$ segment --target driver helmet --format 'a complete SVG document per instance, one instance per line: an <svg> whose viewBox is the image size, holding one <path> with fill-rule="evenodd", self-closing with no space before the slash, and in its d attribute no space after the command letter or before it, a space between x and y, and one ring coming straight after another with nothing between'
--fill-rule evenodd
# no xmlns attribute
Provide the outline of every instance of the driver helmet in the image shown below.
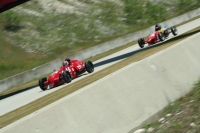
<svg viewBox="0 0 200 133"><path fill-rule="evenodd" d="M68 66L69 65L68 61L63 61L62 64L62 66Z"/></svg>
<svg viewBox="0 0 200 133"><path fill-rule="evenodd" d="M155 31L157 31L161 29L161 25L160 24L156 24L155 27Z"/></svg>
<svg viewBox="0 0 200 133"><path fill-rule="evenodd" d="M71 63L70 59L68 58L67 58L64 60L68 62L68 65L72 64Z"/></svg>

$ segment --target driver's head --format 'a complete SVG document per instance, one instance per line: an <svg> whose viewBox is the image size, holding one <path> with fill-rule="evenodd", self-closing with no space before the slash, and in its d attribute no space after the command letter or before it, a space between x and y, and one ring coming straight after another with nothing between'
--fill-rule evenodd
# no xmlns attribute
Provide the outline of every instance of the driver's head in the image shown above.
<svg viewBox="0 0 200 133"><path fill-rule="evenodd" d="M63 61L62 64L62 66L68 66L69 65L68 61Z"/></svg>
<svg viewBox="0 0 200 133"><path fill-rule="evenodd" d="M155 27L155 31L157 31L161 29L161 25L160 24L156 24Z"/></svg>
<svg viewBox="0 0 200 133"><path fill-rule="evenodd" d="M70 62L71 63L69 58L66 58L65 61L67 61L70 66Z"/></svg>
<svg viewBox="0 0 200 133"><path fill-rule="evenodd" d="M71 59L67 58L64 60L70 62L70 60Z"/></svg>

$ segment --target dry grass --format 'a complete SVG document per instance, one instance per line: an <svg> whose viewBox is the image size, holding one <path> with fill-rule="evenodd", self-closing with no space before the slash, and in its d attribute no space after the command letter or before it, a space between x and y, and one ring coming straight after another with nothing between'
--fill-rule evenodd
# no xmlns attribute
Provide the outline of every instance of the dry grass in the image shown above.
<svg viewBox="0 0 200 133"><path fill-rule="evenodd" d="M152 123L148 125L146 125L146 128L152 127L154 130L150 133L199 133L200 129L200 114L199 116L200 108L199 104L200 98L200 79L199 81L194 87L192 91L185 96L180 98L180 99L171 104L167 107L165 109L161 115L159 116L166 119L161 123L157 121ZM167 114L171 114L171 116L166 117ZM193 122L194 126L189 125Z"/></svg>

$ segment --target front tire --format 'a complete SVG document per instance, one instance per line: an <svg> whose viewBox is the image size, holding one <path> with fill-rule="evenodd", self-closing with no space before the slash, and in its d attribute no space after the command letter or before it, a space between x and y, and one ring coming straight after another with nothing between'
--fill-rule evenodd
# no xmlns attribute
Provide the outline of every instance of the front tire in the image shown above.
<svg viewBox="0 0 200 133"><path fill-rule="evenodd" d="M44 82L47 81L46 77L44 78L39 79L39 83L38 83L40 88L44 91L49 87L47 86L46 85L45 87Z"/></svg>
<svg viewBox="0 0 200 133"><path fill-rule="evenodd" d="M158 36L160 41L164 41L165 40L165 36L161 33L159 32Z"/></svg>
<svg viewBox="0 0 200 133"><path fill-rule="evenodd" d="M92 62L90 61L86 61L85 64L85 68L88 73L92 73L94 70L94 66Z"/></svg>
<svg viewBox="0 0 200 133"><path fill-rule="evenodd" d="M169 35L169 33L168 29L166 29L165 28L164 35L166 39Z"/></svg>
<svg viewBox="0 0 200 133"><path fill-rule="evenodd" d="M174 26L172 26L171 29L171 31L174 36L178 35L178 31L176 27Z"/></svg>

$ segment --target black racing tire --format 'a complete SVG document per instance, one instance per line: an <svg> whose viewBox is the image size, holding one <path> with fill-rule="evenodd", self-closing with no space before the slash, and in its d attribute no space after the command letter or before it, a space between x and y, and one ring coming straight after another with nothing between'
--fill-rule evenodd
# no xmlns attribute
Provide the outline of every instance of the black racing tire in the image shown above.
<svg viewBox="0 0 200 133"><path fill-rule="evenodd" d="M138 38L138 44L142 49L144 46L144 39L140 38L139 40Z"/></svg>
<svg viewBox="0 0 200 133"><path fill-rule="evenodd" d="M71 74L67 71L64 71L62 74L63 79L66 83L70 83L72 80Z"/></svg>
<svg viewBox="0 0 200 133"><path fill-rule="evenodd" d="M44 91L49 87L47 86L46 85L45 87L44 82L48 80L47 79L46 77L44 78L39 79L39 83L38 83L40 88Z"/></svg>
<svg viewBox="0 0 200 133"><path fill-rule="evenodd" d="M178 31L176 27L174 26L172 26L171 29L171 31L174 36L178 35Z"/></svg>
<svg viewBox="0 0 200 133"><path fill-rule="evenodd" d="M85 68L88 73L92 73L94 70L94 66L92 62L90 61L86 61L85 64Z"/></svg>
<svg viewBox="0 0 200 133"><path fill-rule="evenodd" d="M158 36L160 41L161 41L161 42L165 40L165 36L161 33L159 32Z"/></svg>
<svg viewBox="0 0 200 133"><path fill-rule="evenodd" d="M169 36L169 32L167 28L164 32L165 39L166 38Z"/></svg>

